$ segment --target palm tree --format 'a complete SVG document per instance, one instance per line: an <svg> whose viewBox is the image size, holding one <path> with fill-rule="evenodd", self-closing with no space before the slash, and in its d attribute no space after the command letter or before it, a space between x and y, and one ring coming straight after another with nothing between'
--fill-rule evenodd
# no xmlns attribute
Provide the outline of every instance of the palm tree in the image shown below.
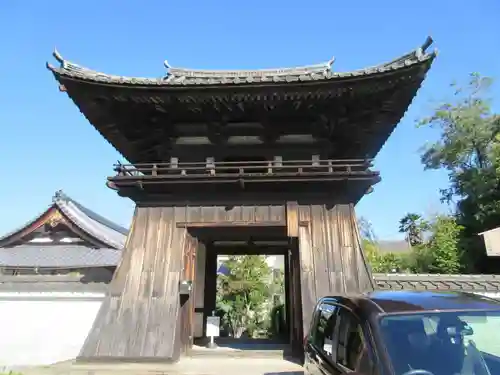
<svg viewBox="0 0 500 375"><path fill-rule="evenodd" d="M423 232L428 229L428 225L424 219L419 214L413 213L407 213L399 222L399 232L406 234L406 238L412 247L423 243Z"/></svg>

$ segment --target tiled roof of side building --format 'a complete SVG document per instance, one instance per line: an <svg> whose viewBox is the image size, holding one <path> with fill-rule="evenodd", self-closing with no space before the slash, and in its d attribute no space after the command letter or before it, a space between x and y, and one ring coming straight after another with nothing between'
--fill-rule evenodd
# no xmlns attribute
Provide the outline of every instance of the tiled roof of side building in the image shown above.
<svg viewBox="0 0 500 375"><path fill-rule="evenodd" d="M0 267L27 268L37 267L38 268L49 268L53 269L64 268L105 267L116 266L119 262L122 255L122 250L110 248L102 248L96 249L78 245L72 245L42 246L34 244L22 245L6 248L0 248Z"/></svg>
<svg viewBox="0 0 500 375"><path fill-rule="evenodd" d="M53 201L64 214L73 220L78 227L101 241L107 244L112 248L120 249L124 246L128 230L108 220L72 199L61 191L57 191L54 197Z"/></svg>
<svg viewBox="0 0 500 375"><path fill-rule="evenodd" d="M109 285L105 282L88 282L78 275L60 275L56 276L50 275L36 275L12 276L0 275L0 293L9 293L8 296L3 296L10 299L14 296L10 293L51 293L58 292L83 293L98 293L103 294L107 292Z"/></svg>
<svg viewBox="0 0 500 375"><path fill-rule="evenodd" d="M373 274L374 277L376 289L387 290L442 290L459 291L482 292L493 292L500 293L500 275L488 275L476 274L472 275L460 274L405 274Z"/></svg>
<svg viewBox="0 0 500 375"><path fill-rule="evenodd" d="M107 74L83 67L63 59L56 50L54 56L61 66L57 67L47 64L48 68L53 72L56 77L65 77L79 80L83 80L106 84L118 84L134 86L172 86L219 85L266 84L320 81L330 80L363 77L391 72L411 66L432 61L436 55L436 51L428 53L426 52L432 43L432 38L428 37L422 46L394 60L371 67L347 72L336 72L332 70L334 59L324 63L300 67L273 69L251 70L202 70L171 67L166 61L167 74L162 77L156 78L129 77Z"/></svg>
<svg viewBox="0 0 500 375"><path fill-rule="evenodd" d="M42 213L38 215L33 219L12 231L0 237L0 244L6 241L10 242L9 238L19 233L24 229L36 224L51 208L55 208L61 211L63 215L70 219L72 223L84 232L98 240L110 248L119 249L123 248L127 236L128 230L108 220L91 210L85 207L65 194L61 191L57 191L53 197L51 206Z"/></svg>

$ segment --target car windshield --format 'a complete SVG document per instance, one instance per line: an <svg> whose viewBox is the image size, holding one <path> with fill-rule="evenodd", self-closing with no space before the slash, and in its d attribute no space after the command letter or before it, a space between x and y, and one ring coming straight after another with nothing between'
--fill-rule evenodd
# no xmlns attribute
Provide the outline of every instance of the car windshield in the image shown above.
<svg viewBox="0 0 500 375"><path fill-rule="evenodd" d="M410 372L414 375L467 375L471 374L482 375L500 375L500 311L459 311L455 312L437 312L387 315L383 316L380 321L380 327L385 345L396 375L401 375Z"/></svg>

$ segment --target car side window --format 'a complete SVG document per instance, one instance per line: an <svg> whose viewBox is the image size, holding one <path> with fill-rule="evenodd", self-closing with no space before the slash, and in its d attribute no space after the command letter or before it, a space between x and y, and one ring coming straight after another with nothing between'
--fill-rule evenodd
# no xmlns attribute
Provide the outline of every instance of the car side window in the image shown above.
<svg viewBox="0 0 500 375"><path fill-rule="evenodd" d="M319 306L317 321L314 331L313 336L313 343L316 348L321 351L324 355L328 356L332 356L333 346L333 336L335 325L337 307L330 304L324 303Z"/></svg>
<svg viewBox="0 0 500 375"><path fill-rule="evenodd" d="M365 374L370 374L373 368L373 364L371 360L368 347L365 338L362 326L358 319L348 310L344 308L340 308L338 314L338 319L339 321L337 334L338 338L338 342L336 350L336 362L350 370L359 372Z"/></svg>

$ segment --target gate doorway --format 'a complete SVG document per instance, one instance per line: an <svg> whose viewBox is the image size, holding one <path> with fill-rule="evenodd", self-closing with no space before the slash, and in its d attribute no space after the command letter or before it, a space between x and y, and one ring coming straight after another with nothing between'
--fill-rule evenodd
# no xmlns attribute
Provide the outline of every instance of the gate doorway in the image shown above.
<svg viewBox="0 0 500 375"><path fill-rule="evenodd" d="M219 347L241 350L282 350L288 354L300 356L302 351L302 315L300 293L300 281L298 244L286 236L286 226L235 226L217 227L189 228L190 234L198 239L199 243L196 264L194 297L196 301L194 305L195 324L194 345L205 346L210 339L206 336L206 325L207 317L215 314L221 317L221 336L214 340ZM254 272L252 279L266 293L259 311L251 311L251 314L261 314L258 319L247 320L244 325L231 323L232 317L227 315L234 294L244 295L248 285L244 285L240 288L235 283L247 281L243 275L243 269L248 266L261 267L265 281L256 279L255 270L247 269L249 273Z"/></svg>

